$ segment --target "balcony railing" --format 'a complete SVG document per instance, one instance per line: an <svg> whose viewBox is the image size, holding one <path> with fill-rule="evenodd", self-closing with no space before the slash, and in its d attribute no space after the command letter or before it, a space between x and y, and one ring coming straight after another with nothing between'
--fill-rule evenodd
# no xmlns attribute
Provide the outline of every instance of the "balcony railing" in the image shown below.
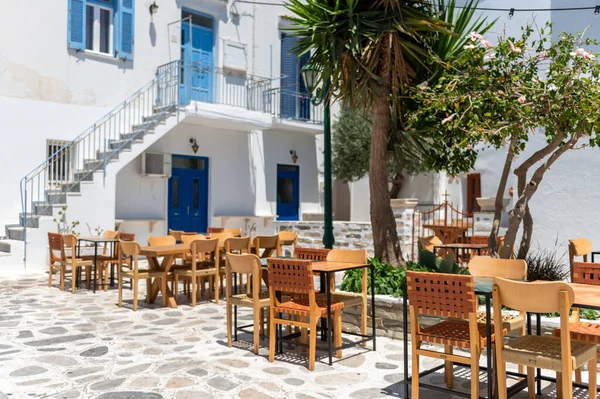
<svg viewBox="0 0 600 399"><path fill-rule="evenodd" d="M287 119L317 124L322 124L324 112L323 105L314 105L309 94L300 93L279 88L274 88L265 92L265 97L269 99L266 103L269 105L271 114L279 118Z"/></svg>

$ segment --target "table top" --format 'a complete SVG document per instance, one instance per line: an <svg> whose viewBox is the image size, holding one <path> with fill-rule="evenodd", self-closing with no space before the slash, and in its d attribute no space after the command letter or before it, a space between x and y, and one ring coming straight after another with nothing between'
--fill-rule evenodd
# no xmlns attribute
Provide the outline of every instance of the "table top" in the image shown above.
<svg viewBox="0 0 600 399"><path fill-rule="evenodd" d="M573 306L578 307L600 309L600 286L596 286L584 284L570 283L566 283L573 289L575 296ZM493 282L493 278L489 277L474 277L474 290L477 295L488 295L492 292ZM542 281L537 281L535 282L531 282L531 284L542 283Z"/></svg>
<svg viewBox="0 0 600 399"><path fill-rule="evenodd" d="M334 272L347 270L351 269L368 267L371 265L366 264L351 262L329 261L313 261L312 266L313 272ZM266 267L268 263L267 260L269 258L261 258L261 266ZM273 257L271 258L290 259L298 259L289 257L282 256L280 257Z"/></svg>
<svg viewBox="0 0 600 399"><path fill-rule="evenodd" d="M107 238L99 236L85 236L81 237L78 237L78 241L82 241L94 243L100 243L115 242L119 242L119 239L115 238Z"/></svg>
<svg viewBox="0 0 600 399"><path fill-rule="evenodd" d="M485 249L489 248L487 244L483 244L463 243L447 243L449 244L445 244L435 245L434 248L449 249Z"/></svg>
<svg viewBox="0 0 600 399"><path fill-rule="evenodd" d="M174 244L172 245L167 245L147 246L141 247L141 251L140 254L144 256L159 256L179 254L184 253L190 250L190 245L186 244Z"/></svg>
<svg viewBox="0 0 600 399"><path fill-rule="evenodd" d="M455 230L468 230L472 225L463 224L465 225L446 224L448 225L440 224L425 224L424 223L423 228L433 229L434 228L444 228L450 230L454 229Z"/></svg>

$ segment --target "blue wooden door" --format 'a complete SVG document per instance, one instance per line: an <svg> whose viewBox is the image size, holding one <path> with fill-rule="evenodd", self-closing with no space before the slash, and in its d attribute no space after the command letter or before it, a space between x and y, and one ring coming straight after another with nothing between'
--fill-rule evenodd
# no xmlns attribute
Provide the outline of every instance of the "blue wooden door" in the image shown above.
<svg viewBox="0 0 600 399"><path fill-rule="evenodd" d="M172 175L169 180L168 205L168 228L174 230L182 230L188 232L206 232L208 221L208 159L203 157L195 157L173 156L173 161Z"/></svg>
<svg viewBox="0 0 600 399"><path fill-rule="evenodd" d="M180 93L180 103L187 104L191 101L213 102L213 81L214 77L213 66L213 33L212 29L192 24L191 33L192 40L190 42L190 35L189 22L185 21L182 23L181 38L182 36L181 56L183 63Z"/></svg>
<svg viewBox="0 0 600 399"><path fill-rule="evenodd" d="M299 167L292 165L277 165L277 220L299 220Z"/></svg>
<svg viewBox="0 0 600 399"><path fill-rule="evenodd" d="M296 54L292 52L296 42L296 37L283 34L281 40L281 70L280 113L282 117L291 119L310 120L310 101L307 97L308 91L305 86L301 74L302 68L306 65L311 55L306 54L299 58Z"/></svg>

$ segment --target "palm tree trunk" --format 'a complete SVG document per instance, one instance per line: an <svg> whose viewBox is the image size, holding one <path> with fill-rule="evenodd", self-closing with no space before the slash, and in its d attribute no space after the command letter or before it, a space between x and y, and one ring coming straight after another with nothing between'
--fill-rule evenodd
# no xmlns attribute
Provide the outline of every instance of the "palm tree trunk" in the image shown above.
<svg viewBox="0 0 600 399"><path fill-rule="evenodd" d="M390 199L394 199L397 198L403 186L404 180L404 175L400 172L401 173L397 173L391 181L392 185L390 189L389 194Z"/></svg>
<svg viewBox="0 0 600 399"><path fill-rule="evenodd" d="M369 167L370 193L370 212L374 244L374 254L384 262L397 266L403 263L398 239L396 223L391 207L388 186L387 164L388 154L387 144L389 131L390 117L390 107L389 100L390 86L389 82L390 72L389 52L383 52L384 55L381 60L381 76L383 83L380 87L380 91L376 97L373 106L373 117Z"/></svg>

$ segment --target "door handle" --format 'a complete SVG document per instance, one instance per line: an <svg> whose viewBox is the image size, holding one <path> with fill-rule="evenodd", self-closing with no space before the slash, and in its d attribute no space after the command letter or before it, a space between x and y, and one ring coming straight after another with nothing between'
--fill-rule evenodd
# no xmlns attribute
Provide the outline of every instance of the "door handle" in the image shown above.
<svg viewBox="0 0 600 399"><path fill-rule="evenodd" d="M187 211L188 216L189 214L189 209L190 209L188 204Z"/></svg>

